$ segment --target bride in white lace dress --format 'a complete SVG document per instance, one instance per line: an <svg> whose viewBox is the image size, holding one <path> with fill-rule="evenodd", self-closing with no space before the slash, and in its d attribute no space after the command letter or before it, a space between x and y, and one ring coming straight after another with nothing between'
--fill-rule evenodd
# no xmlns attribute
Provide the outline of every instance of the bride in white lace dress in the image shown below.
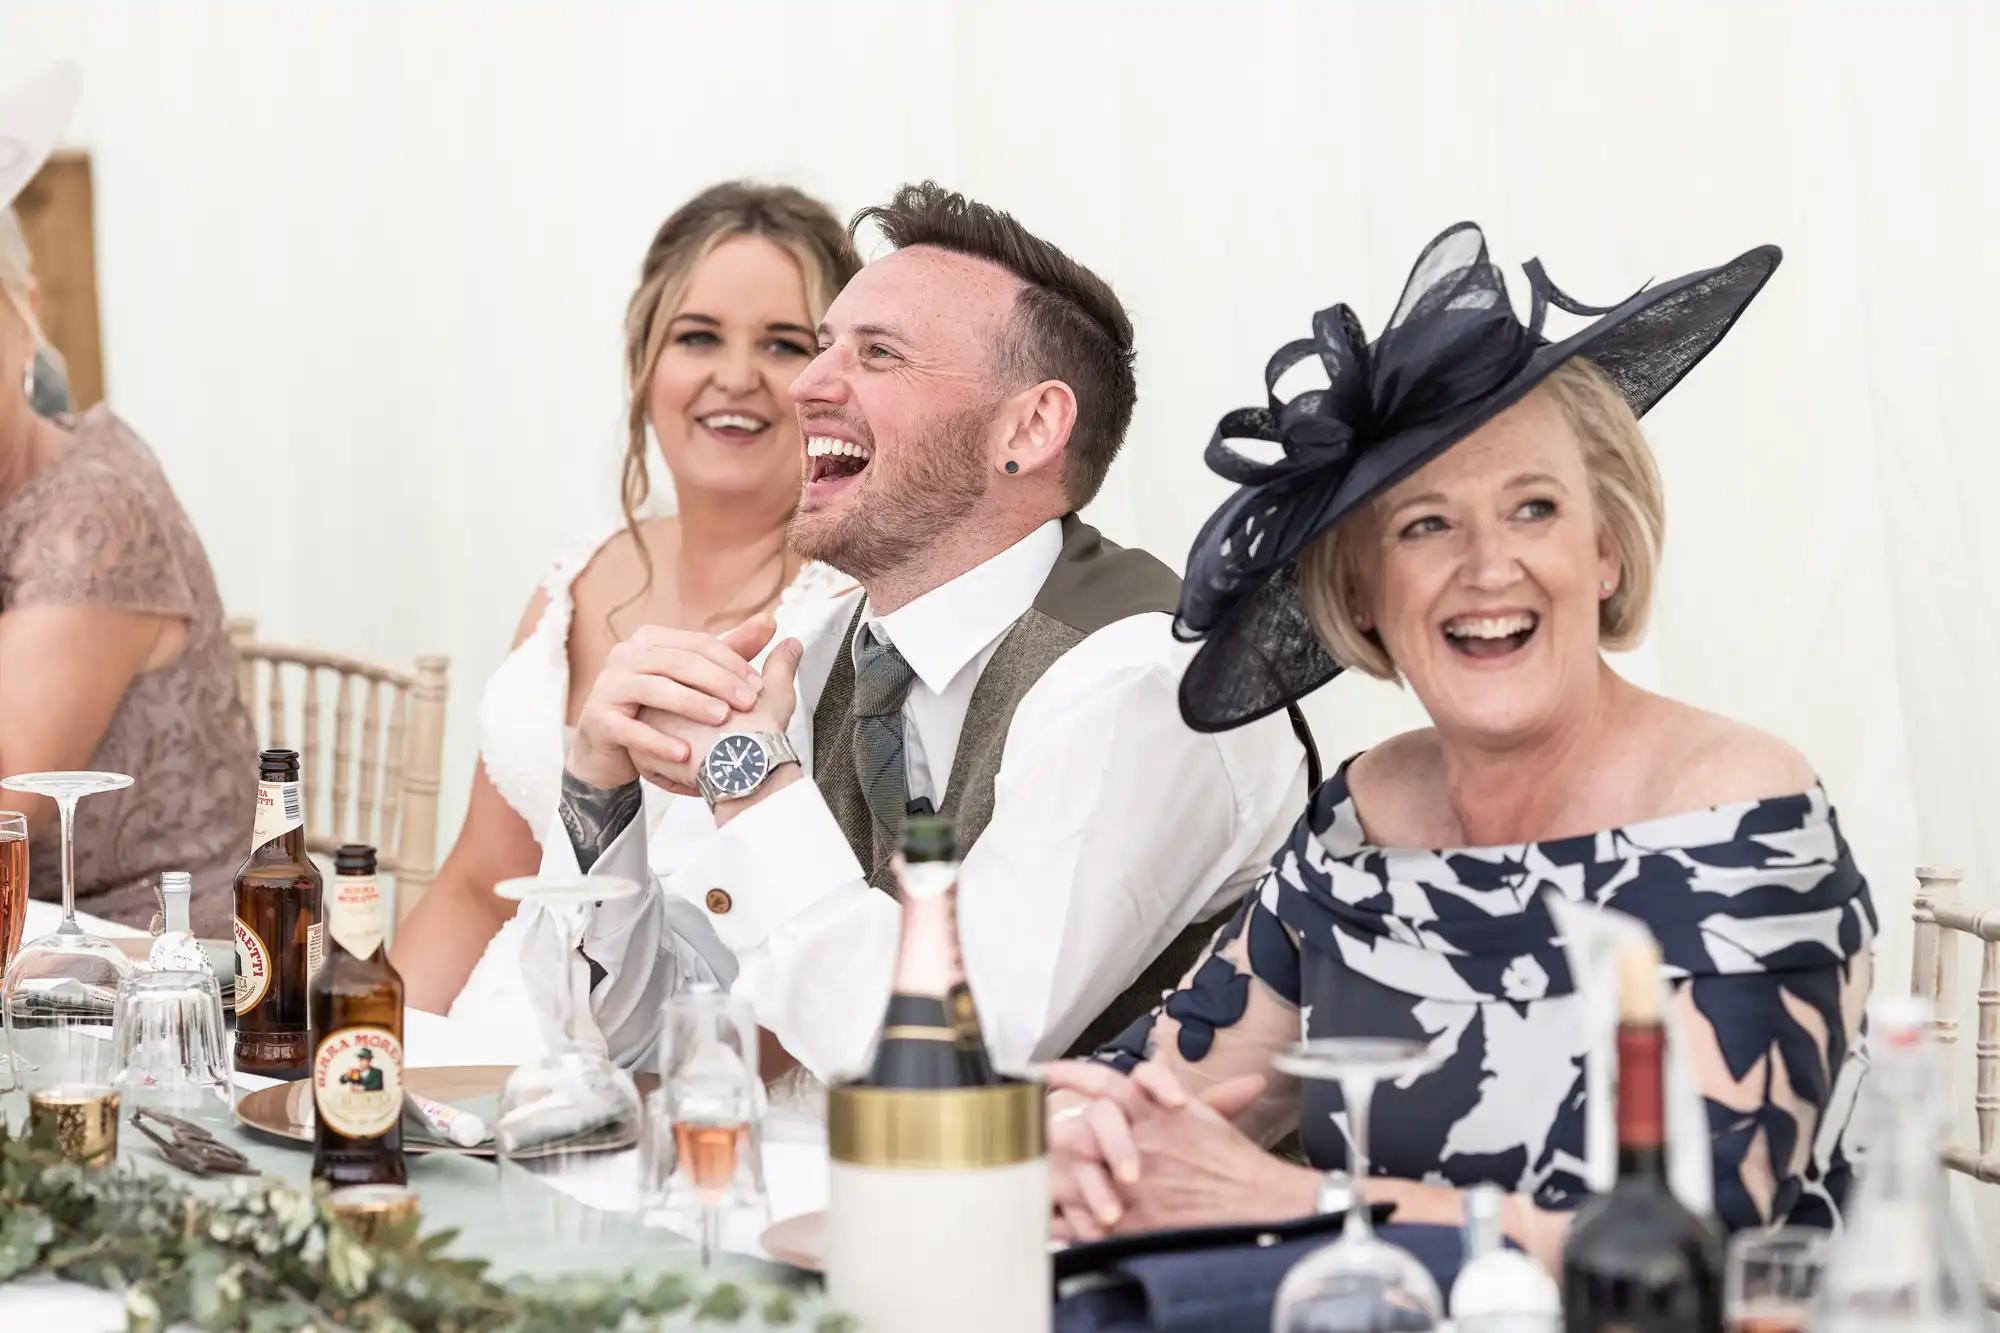
<svg viewBox="0 0 2000 1333"><path fill-rule="evenodd" d="M803 450L788 385L814 353L814 328L827 304L858 266L847 235L831 211L791 188L727 183L704 192L667 219L651 243L626 317L626 371L633 389L621 496L627 523L562 553L531 599L511 653L489 679L480 709L481 756L465 823L431 888L399 929L392 953L414 1008L448 1013L477 1033L484 1058L525 1057L539 1049L541 1029L521 983L513 903L492 894L499 880L536 873L555 813L569 727L612 646L645 623L723 631L756 614L776 612L782 628L796 610L839 592L848 582L824 565L802 564L784 545L785 526L797 499ZM673 478L674 516L636 518L648 497L649 436ZM649 832L668 819L709 820L705 805L646 790Z"/></svg>

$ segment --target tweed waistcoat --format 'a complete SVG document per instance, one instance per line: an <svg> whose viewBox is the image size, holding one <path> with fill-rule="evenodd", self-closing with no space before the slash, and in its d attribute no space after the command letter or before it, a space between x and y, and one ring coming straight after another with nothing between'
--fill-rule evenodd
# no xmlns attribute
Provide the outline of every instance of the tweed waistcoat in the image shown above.
<svg viewBox="0 0 2000 1333"><path fill-rule="evenodd" d="M1095 631L1127 617L1152 611L1172 615L1178 604L1181 580L1148 552L1119 548L1072 514L1062 519L1062 551L1030 608L1007 631L976 682L937 814L954 821L962 851L971 849L993 813L995 783L1014 712L1023 697L1055 662ZM893 838L872 818L855 765L852 644L866 605L851 618L814 714L814 780L872 885L893 894ZM1084 1032L1071 1053L1091 1051L1158 1004L1177 984L1216 927L1213 920L1191 923Z"/></svg>

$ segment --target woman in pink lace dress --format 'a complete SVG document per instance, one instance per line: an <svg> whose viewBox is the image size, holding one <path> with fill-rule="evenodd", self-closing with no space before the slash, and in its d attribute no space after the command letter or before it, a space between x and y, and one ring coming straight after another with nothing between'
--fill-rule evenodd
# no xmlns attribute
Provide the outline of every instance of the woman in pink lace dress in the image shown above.
<svg viewBox="0 0 2000 1333"><path fill-rule="evenodd" d="M41 331L29 253L10 203L40 162L74 84L47 77L0 99L0 773L89 768L131 774L134 787L81 802L76 825L75 864L79 910L143 928L156 910L155 886L162 870L188 870L194 875L192 923L197 933L226 938L233 909L230 881L247 848L254 796L255 744L212 572L198 539L151 450L118 417L101 405L78 417L41 418L30 403ZM36 898L59 897L60 869L52 801L0 792L0 807L20 810L30 819L31 890Z"/></svg>

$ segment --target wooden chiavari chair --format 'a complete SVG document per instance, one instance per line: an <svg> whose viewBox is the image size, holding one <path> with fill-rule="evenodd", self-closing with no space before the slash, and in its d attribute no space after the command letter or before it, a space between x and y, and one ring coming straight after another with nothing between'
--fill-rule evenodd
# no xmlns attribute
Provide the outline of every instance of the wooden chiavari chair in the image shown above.
<svg viewBox="0 0 2000 1333"><path fill-rule="evenodd" d="M1981 941L1981 963L1976 997L1977 1025L1974 1045L1976 1076L1974 1099L1976 1146L1949 1140L1942 1151L1943 1166L1980 1183L2000 1183L2000 1152L1996 1152L1996 1137L2000 1137L2000 909L1976 908L1959 900L1963 871L1946 867L1919 867L1913 911L1912 994L1931 1002L1948 1098L1953 1094L1959 1037L1959 934ZM2000 1310L2000 1283L1985 1283L1986 1304Z"/></svg>
<svg viewBox="0 0 2000 1333"><path fill-rule="evenodd" d="M308 851L328 856L343 842L376 845L381 872L395 876L396 920L406 917L433 879L437 866L436 834L449 659L440 655L420 655L409 673L327 651L258 641L254 619L233 619L228 628L240 658L242 696L258 729L260 748L291 748L300 751ZM297 680L296 711L287 678ZM332 717L325 717L322 703L331 699Z"/></svg>

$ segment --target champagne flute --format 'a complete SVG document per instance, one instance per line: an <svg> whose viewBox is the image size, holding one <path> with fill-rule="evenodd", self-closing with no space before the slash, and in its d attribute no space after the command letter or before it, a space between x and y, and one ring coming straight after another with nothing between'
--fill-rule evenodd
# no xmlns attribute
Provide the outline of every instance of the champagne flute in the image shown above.
<svg viewBox="0 0 2000 1333"><path fill-rule="evenodd" d="M1290 1270L1280 1287L1274 1308L1273 1333L1431 1333L1443 1324L1443 1299L1433 1276L1412 1254L1379 1238L1373 1231L1370 1206L1362 1188L1369 1171L1367 1130L1373 1093L1378 1084L1422 1073L1436 1062L1427 1043L1408 1038L1319 1038L1295 1044L1274 1056L1274 1068L1304 1079L1338 1081L1347 1113L1352 1193L1347 1219L1337 1240L1305 1257Z"/></svg>
<svg viewBox="0 0 2000 1333"><path fill-rule="evenodd" d="M22 943L29 892L29 849L26 817L18 812L0 811L0 974L4 972Z"/></svg>
<svg viewBox="0 0 2000 1333"><path fill-rule="evenodd" d="M63 916L56 930L22 945L8 964L4 984L4 1012L13 1075L36 1074L39 1082L103 1082L109 1071L110 1036L118 987L135 970L123 951L109 941L83 931L75 916L74 823L77 802L84 796L124 789L134 782L128 775L98 772L44 772L0 778L0 788L45 796L56 801L60 819Z"/></svg>
<svg viewBox="0 0 2000 1333"><path fill-rule="evenodd" d="M699 1213L699 1240L702 1270L709 1271L721 1246L725 1211L736 1205L762 1203L760 1145L757 1132L760 1097L755 1029L740 1007L711 983L697 982L664 1003L661 1109L671 1127L673 1168L667 1189L671 1197L675 1180L690 1185Z"/></svg>

